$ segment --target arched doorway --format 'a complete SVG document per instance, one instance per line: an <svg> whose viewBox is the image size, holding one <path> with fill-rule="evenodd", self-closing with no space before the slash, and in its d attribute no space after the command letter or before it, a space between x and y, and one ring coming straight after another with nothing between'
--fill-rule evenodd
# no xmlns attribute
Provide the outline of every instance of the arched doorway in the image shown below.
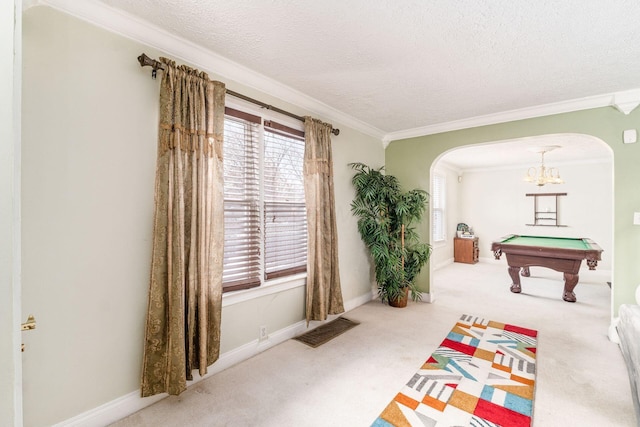
<svg viewBox="0 0 640 427"><path fill-rule="evenodd" d="M470 226L479 240L480 262L492 261L491 242L507 234L571 237L588 237L596 241L605 251L597 269L608 274L610 284L613 267L613 154L611 148L601 140L589 135L563 133L464 146L447 151L436 158L430 169L430 183L434 182L434 176L444 177L446 188L444 195L446 210L444 218L446 232L443 241L434 241L433 231L435 218L432 214L430 239L433 249L430 265L432 279L437 271L453 262L453 240L457 224L464 223ZM532 226L533 220L533 198L525 195L533 193L566 193L559 205L558 226ZM553 152L545 153L544 162L546 166L559 168L564 184L537 186L522 179L529 168L541 166L540 148L558 146ZM437 300L437 280L431 280L430 298ZM505 268L505 282L509 280Z"/></svg>

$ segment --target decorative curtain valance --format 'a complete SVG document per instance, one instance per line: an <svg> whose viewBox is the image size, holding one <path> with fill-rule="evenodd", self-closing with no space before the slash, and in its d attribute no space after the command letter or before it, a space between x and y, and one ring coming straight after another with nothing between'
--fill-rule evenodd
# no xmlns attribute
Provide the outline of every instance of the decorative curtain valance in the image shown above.
<svg viewBox="0 0 640 427"><path fill-rule="evenodd" d="M152 256L148 311L146 324L141 391L143 397L161 393L178 394L186 389L186 381L192 379L192 369L199 369L200 375L204 375L209 365L219 358L223 257L223 158L222 154L225 88L223 83L209 80L207 74L184 66L176 66L172 60L160 58L165 65L160 90L160 108Z"/></svg>

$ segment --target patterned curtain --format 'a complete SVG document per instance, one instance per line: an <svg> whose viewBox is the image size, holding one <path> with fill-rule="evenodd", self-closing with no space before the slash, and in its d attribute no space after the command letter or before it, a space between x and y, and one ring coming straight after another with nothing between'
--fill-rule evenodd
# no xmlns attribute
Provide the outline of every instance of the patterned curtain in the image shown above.
<svg viewBox="0 0 640 427"><path fill-rule="evenodd" d="M155 208L153 230L153 243L148 311L146 324L141 393L143 397L165 392L176 395L186 390L186 381L192 379L192 369L199 369L200 375L204 375L211 364L219 357L222 290L223 246L223 184L222 155L225 87L223 83L209 80L207 74L184 66L176 66L173 61L161 57L166 69L161 83L158 151L155 190Z"/></svg>
<svg viewBox="0 0 640 427"><path fill-rule="evenodd" d="M344 312L340 281L338 258L338 248L333 181L333 170L331 140L331 125L306 116L305 121L305 146L304 175L305 195L308 224L308 251L306 297L306 316L307 324L312 320L325 320L328 314L338 314Z"/></svg>

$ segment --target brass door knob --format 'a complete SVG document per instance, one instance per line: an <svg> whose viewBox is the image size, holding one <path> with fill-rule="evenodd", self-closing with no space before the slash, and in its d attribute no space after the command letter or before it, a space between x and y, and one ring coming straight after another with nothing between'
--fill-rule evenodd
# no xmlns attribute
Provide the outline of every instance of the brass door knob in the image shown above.
<svg viewBox="0 0 640 427"><path fill-rule="evenodd" d="M36 328L36 321L34 316L33 315L29 315L27 320L26 322L21 324L21 331L27 331L32 330ZM21 346L21 351L24 352L25 350L25 346L23 343Z"/></svg>
<svg viewBox="0 0 640 427"><path fill-rule="evenodd" d="M23 331L32 330L36 328L36 321L33 315L29 315L27 320L26 322L21 324L21 331Z"/></svg>

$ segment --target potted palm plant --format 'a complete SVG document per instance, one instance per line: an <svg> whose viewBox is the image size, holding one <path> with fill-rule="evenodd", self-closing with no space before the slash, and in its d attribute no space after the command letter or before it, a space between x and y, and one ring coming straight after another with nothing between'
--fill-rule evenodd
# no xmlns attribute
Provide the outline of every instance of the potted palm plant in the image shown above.
<svg viewBox="0 0 640 427"><path fill-rule="evenodd" d="M405 307L410 291L412 300L417 301L422 297L415 283L416 277L429 258L432 249L429 245L421 242L413 225L420 220L426 209L429 196L426 191L418 189L403 192L397 177L383 173L384 167L373 169L362 163L349 164L356 172L352 179L356 194L351 204L351 211L358 219L358 231L373 260L379 296L382 302L388 302L391 306Z"/></svg>

